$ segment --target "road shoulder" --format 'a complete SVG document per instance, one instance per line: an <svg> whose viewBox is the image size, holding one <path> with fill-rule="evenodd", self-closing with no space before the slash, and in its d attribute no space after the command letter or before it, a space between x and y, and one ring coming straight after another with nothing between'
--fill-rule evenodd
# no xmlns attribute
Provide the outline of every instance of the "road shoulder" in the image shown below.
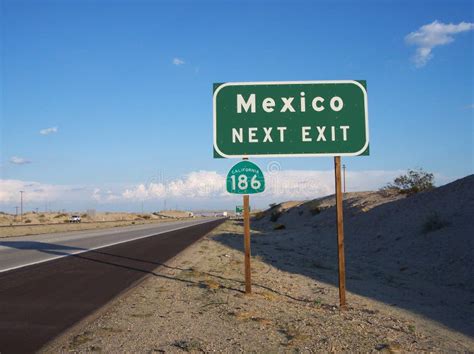
<svg viewBox="0 0 474 354"><path fill-rule="evenodd" d="M258 257L252 258L254 291L249 297L242 292L243 255L239 250L223 243L221 238L231 238L233 242L241 242L241 225L228 221L158 269L142 283L113 302L98 315L83 322L43 349L43 352L76 351L132 352L143 351L247 351L266 352L289 351L372 351L376 350L403 351L472 351L474 347L471 339L418 316L370 299L349 293L348 300L350 305L347 311L340 312L337 306L337 288L324 282L317 282L304 275L283 271L263 261ZM259 235L256 231L253 236L258 240Z"/></svg>

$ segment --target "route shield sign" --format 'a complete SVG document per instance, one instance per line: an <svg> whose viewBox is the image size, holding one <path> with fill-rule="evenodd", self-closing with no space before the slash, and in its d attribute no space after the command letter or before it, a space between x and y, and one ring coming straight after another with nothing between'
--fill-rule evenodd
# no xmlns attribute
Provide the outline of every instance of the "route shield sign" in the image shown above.
<svg viewBox="0 0 474 354"><path fill-rule="evenodd" d="M263 192L265 188L265 184L263 172L261 170L257 165L249 161L241 161L231 168L227 176L227 180L226 184L227 192L234 194L254 194Z"/></svg>
<svg viewBox="0 0 474 354"><path fill-rule="evenodd" d="M214 150L218 157L231 158L285 156L352 156L368 154L369 140L366 81L342 81L262 82L251 82L215 84L213 100L214 140Z"/></svg>

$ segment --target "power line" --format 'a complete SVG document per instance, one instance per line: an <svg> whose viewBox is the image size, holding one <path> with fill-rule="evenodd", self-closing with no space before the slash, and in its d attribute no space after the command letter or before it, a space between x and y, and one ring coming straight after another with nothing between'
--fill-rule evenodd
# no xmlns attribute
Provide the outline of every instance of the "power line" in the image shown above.
<svg viewBox="0 0 474 354"><path fill-rule="evenodd" d="M23 195L24 191L20 191L20 219L21 223L23 220Z"/></svg>

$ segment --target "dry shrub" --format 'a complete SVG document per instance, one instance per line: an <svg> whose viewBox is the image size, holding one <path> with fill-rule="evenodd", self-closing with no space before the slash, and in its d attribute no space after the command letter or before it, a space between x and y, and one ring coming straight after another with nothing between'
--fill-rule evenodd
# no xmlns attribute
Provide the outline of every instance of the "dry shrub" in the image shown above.
<svg viewBox="0 0 474 354"><path fill-rule="evenodd" d="M254 216L254 218L253 216L254 220L259 220L263 219L266 215L267 214L263 211L259 211L261 212L257 212Z"/></svg>
<svg viewBox="0 0 474 354"><path fill-rule="evenodd" d="M216 290L220 288L220 284L214 280L210 279L205 279L202 283L205 287L212 290Z"/></svg>
<svg viewBox="0 0 474 354"><path fill-rule="evenodd" d="M441 218L441 217L438 213L434 212L434 213L430 214L424 223L422 229L423 233L427 233L439 230L450 225L451 224L447 221Z"/></svg>
<svg viewBox="0 0 474 354"><path fill-rule="evenodd" d="M434 175L425 171L421 168L419 169L409 169L406 174L398 176L393 182L386 185L382 190L387 190L391 191L396 190L402 194L414 194L428 190L433 189L434 187Z"/></svg>
<svg viewBox="0 0 474 354"><path fill-rule="evenodd" d="M272 222L276 222L280 217L282 213L281 211L274 211L271 213L270 220Z"/></svg>
<svg viewBox="0 0 474 354"><path fill-rule="evenodd" d="M278 224L274 226L273 229L276 230L281 230L286 229L286 226L283 224Z"/></svg>

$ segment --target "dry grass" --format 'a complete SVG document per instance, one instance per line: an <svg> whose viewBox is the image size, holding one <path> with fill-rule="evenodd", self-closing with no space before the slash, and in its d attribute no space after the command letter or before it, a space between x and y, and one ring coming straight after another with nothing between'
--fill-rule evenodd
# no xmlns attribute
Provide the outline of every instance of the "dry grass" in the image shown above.
<svg viewBox="0 0 474 354"><path fill-rule="evenodd" d="M90 223L69 223L67 221L61 224L49 225L16 226L0 227L0 237L9 237L44 234L64 232L111 228L125 226L148 224L166 222L165 220L135 221L122 221L112 222Z"/></svg>
<svg viewBox="0 0 474 354"><path fill-rule="evenodd" d="M283 224L278 224L274 226L273 225L273 230L281 230L286 229L286 226Z"/></svg>
<svg viewBox="0 0 474 354"><path fill-rule="evenodd" d="M219 289L221 287L219 283L216 281L212 279L206 278L202 283L203 285L209 289L214 290Z"/></svg>

